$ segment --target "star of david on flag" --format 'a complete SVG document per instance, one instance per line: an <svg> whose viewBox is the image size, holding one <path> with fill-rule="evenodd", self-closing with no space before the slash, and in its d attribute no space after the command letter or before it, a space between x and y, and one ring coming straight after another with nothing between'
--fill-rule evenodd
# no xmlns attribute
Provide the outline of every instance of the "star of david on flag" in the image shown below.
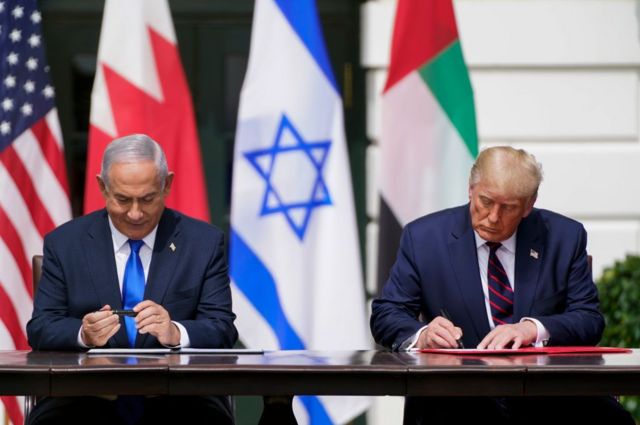
<svg viewBox="0 0 640 425"><path fill-rule="evenodd" d="M331 204L331 198L322 174L323 168L332 143L328 140L311 142L306 142L284 113L283 115L272 147L245 152L244 156L264 179L266 184L266 188L260 213L261 216L277 213L283 214L291 227L300 240L304 239L305 232L313 209ZM289 184L293 173L295 177L296 185Z"/></svg>
<svg viewBox="0 0 640 425"><path fill-rule="evenodd" d="M343 119L342 100L325 47L314 0L256 0L255 5L249 62L241 94L235 142L232 187L230 247L230 271L236 324L243 342L249 348L292 350L353 350L370 348L366 318L362 269ZM367 397L334 397L307 395L294 398L293 407L298 424L345 424L365 410L371 402Z"/></svg>

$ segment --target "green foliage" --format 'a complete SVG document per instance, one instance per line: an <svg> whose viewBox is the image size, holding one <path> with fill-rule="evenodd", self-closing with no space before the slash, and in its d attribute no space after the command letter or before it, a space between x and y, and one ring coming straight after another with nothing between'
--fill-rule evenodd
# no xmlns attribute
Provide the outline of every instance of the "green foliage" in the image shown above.
<svg viewBox="0 0 640 425"><path fill-rule="evenodd" d="M598 287L600 299L600 306L606 320L606 326L601 343L602 346L615 346L631 348L640 347L640 256L628 255L625 260L616 262L613 266L606 269L598 282ZM621 397L621 402L634 416L636 423L640 423L640 398L635 396L631 397Z"/></svg>

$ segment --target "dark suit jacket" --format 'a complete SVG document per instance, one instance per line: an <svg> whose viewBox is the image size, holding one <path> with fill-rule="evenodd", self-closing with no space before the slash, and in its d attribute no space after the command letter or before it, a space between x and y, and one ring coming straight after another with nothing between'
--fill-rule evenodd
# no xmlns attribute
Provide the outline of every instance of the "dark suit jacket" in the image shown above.
<svg viewBox="0 0 640 425"><path fill-rule="evenodd" d="M464 347L475 347L490 330L479 271L476 246L468 204L425 216L410 223L404 229L396 261L379 298L373 301L370 326L376 342L396 350L400 344L437 316L442 308L446 308L454 323L462 328ZM538 319L550 333L549 345L594 345L598 343L604 328L604 320L598 308L597 290L593 281L586 253L586 232L580 223L547 210L534 209L529 216L522 220L517 231L515 270L514 323L527 316Z"/></svg>
<svg viewBox="0 0 640 425"><path fill-rule="evenodd" d="M230 348L237 341L237 332L233 323L235 316L232 311L227 262L225 258L223 233L213 226L190 218L170 209L165 209L159 223L144 295L144 299L150 299L166 308L172 320L179 322L186 328L192 346L202 348ZM113 308L122 308L122 304L111 234L106 209L69 221L46 236L44 242L43 273L35 295L33 315L27 326L29 344L36 350L79 350L77 339L83 316L108 304ZM109 341L106 347L129 347L124 325ZM135 347L161 347L156 338L148 334L138 334ZM176 250L170 249L172 243Z"/></svg>

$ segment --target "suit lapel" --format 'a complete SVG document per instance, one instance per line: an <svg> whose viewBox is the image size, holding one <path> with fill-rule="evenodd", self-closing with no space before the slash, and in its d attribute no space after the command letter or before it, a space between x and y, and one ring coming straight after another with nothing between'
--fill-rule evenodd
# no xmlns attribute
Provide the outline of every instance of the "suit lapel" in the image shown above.
<svg viewBox="0 0 640 425"><path fill-rule="evenodd" d="M530 314L531 307L533 302L539 281L538 278L544 258L544 245L546 238L546 229L537 210L534 209L530 215L522 220L518 228L516 247L515 270L515 279L514 322Z"/></svg>
<svg viewBox="0 0 640 425"><path fill-rule="evenodd" d="M173 275L179 264L179 258L186 247L183 243L180 233L180 218L172 211L166 208L159 223L151 262L146 284L144 298L151 300L158 304L162 304L166 293L172 281ZM145 346L148 334L138 336L136 342L136 346Z"/></svg>
<svg viewBox="0 0 640 425"><path fill-rule="evenodd" d="M454 223L449 244L449 251L454 273L467 310L475 329L479 341L490 331L485 306L481 280L480 278L474 234L470 223L469 204L455 211Z"/></svg>
<svg viewBox="0 0 640 425"><path fill-rule="evenodd" d="M86 266L89 273L91 283L98 297L99 304L98 309L107 304L116 309L122 309L122 300L119 285L111 232L109 226L106 210L103 210L95 216L96 218L90 227L86 235L83 245L86 258ZM108 346L127 347L128 343L125 327L122 326L118 333L109 341Z"/></svg>

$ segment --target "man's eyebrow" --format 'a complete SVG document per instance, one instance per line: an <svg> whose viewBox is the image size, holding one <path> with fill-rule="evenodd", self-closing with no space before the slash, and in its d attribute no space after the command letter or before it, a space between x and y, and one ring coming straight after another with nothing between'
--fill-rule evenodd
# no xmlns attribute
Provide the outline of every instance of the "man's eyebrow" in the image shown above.
<svg viewBox="0 0 640 425"><path fill-rule="evenodd" d="M159 192L155 191L150 193L144 194L138 197L126 195L121 193L113 193L112 191L112 196L120 198L129 199L143 199L157 196Z"/></svg>

